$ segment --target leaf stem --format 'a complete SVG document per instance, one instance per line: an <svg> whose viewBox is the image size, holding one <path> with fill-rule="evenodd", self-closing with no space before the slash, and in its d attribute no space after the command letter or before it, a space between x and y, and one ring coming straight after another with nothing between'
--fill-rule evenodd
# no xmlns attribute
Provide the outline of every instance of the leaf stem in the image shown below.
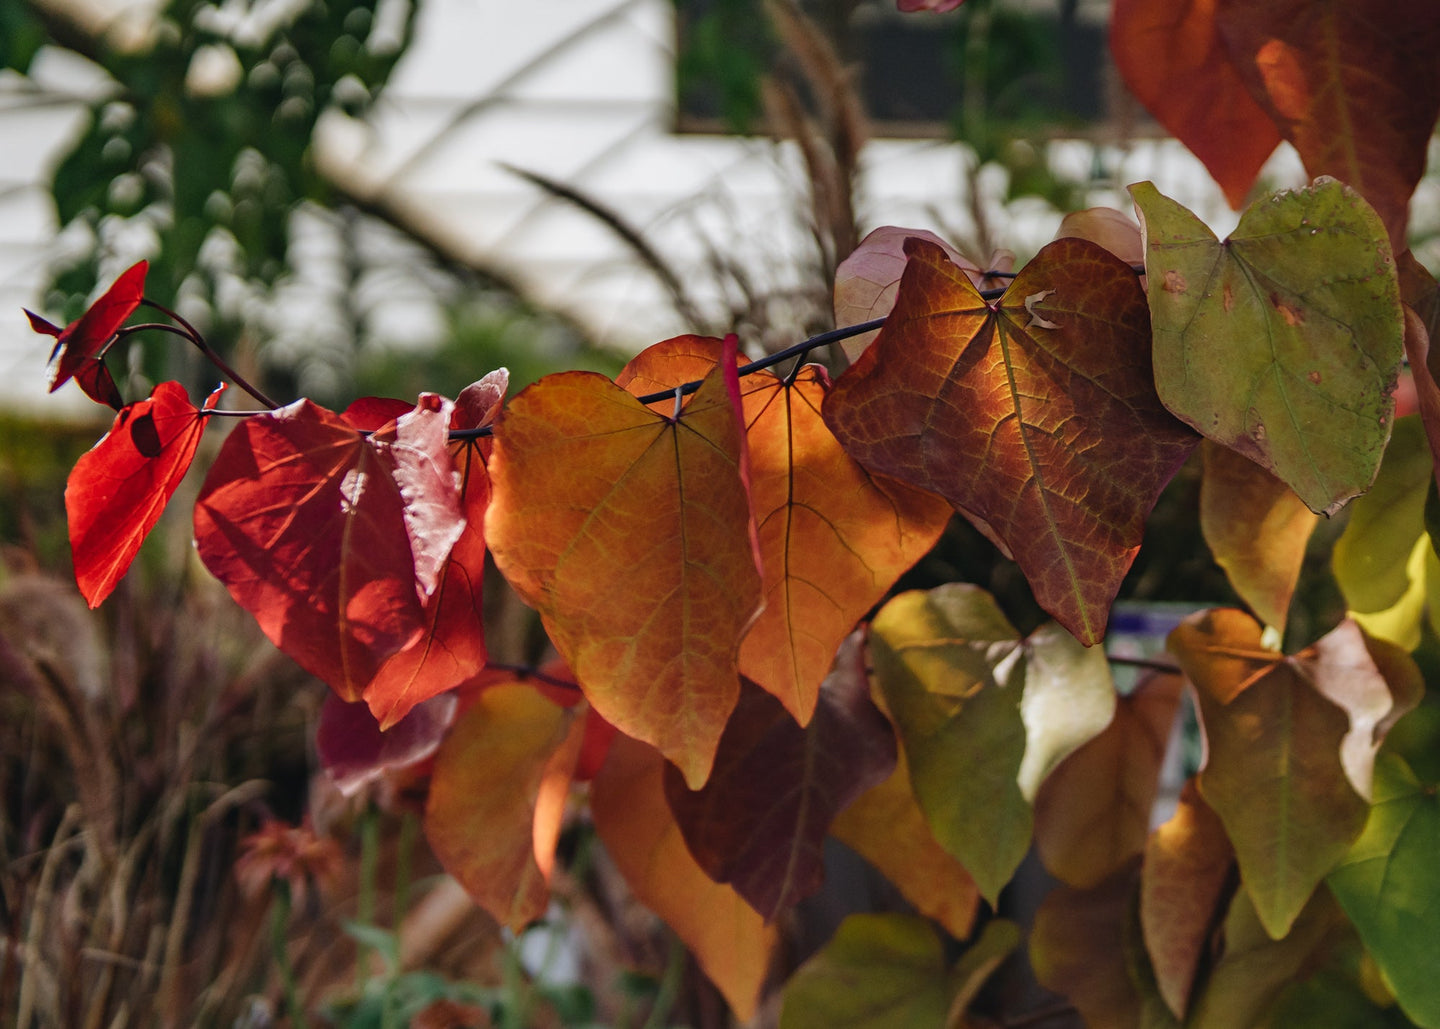
<svg viewBox="0 0 1440 1029"><path fill-rule="evenodd" d="M266 395L231 367L206 341L196 328L176 312L148 298L142 298L142 304L162 313L178 324L185 331L175 333L188 339L202 354L211 363L234 383L268 409L274 410L281 406ZM131 328L138 329L146 326L135 326ZM174 332L173 327L164 327Z"/></svg>

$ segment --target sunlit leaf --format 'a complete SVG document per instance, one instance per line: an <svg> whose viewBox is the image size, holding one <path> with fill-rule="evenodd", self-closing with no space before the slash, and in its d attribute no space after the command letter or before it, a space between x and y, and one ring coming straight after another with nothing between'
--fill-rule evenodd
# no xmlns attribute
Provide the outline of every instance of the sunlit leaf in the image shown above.
<svg viewBox="0 0 1440 1029"><path fill-rule="evenodd" d="M1431 549L1424 528L1424 506L1434 474L1434 463L1419 416L1398 419L1372 488L1353 503L1349 521L1333 551L1332 567L1350 613L1366 630L1412 651L1419 644L1425 596L1426 558Z"/></svg>
<svg viewBox="0 0 1440 1029"><path fill-rule="evenodd" d="M419 639L387 660L363 693L374 715L387 728L400 720L413 705L461 685L481 672L487 659L483 624L482 591L486 552L482 523L489 500L489 481L479 441L450 444L450 457L459 477L459 494L463 529L448 554L437 585L425 602L426 629ZM489 423L498 409L508 375L501 370L463 390L451 416L449 429L468 430Z"/></svg>
<svg viewBox="0 0 1440 1029"><path fill-rule="evenodd" d="M779 934L733 888L713 882L691 857L663 794L664 761L656 750L627 737L617 735L603 768L592 783L591 806L597 835L638 898L669 924L690 950L702 970L716 984L741 1022L753 1018Z"/></svg>
<svg viewBox="0 0 1440 1029"><path fill-rule="evenodd" d="M1440 853L1440 806L1435 785L1422 782L1401 756L1386 751L1375 763L1374 803L1363 833L1326 881L1381 968L1405 1012L1421 1026L1440 1026L1440 935L1433 930L1440 912L1440 877L1436 870L1436 855Z"/></svg>
<svg viewBox="0 0 1440 1029"><path fill-rule="evenodd" d="M767 921L821 887L824 871L822 844L835 814L866 790L884 780L893 771L897 747L891 725L871 701L863 671L848 670L827 679L811 722L802 729L774 696L747 682L720 741L713 773L701 791L689 791L677 769L667 765L665 785L667 799L692 855L715 881L731 884ZM854 665L863 660L855 644L841 658Z"/></svg>
<svg viewBox="0 0 1440 1029"><path fill-rule="evenodd" d="M454 694L437 697L415 707L391 728L384 730L364 702L347 703L330 691L323 703L316 727L315 744L320 763L342 794L350 796L391 770L412 766L432 755L438 748L455 715L457 703Z"/></svg>
<svg viewBox="0 0 1440 1029"><path fill-rule="evenodd" d="M1434 73L1433 58L1440 46L1440 7L1426 0L1273 0L1264 4L1240 0L1219 0L1217 21L1234 65L1253 96L1300 155L1310 176L1331 175L1363 194L1381 216L1397 249L1404 246L1409 201L1425 169L1428 147L1440 110L1440 77ZM1226 138L1242 142L1233 132Z"/></svg>
<svg viewBox="0 0 1440 1029"><path fill-rule="evenodd" d="M574 372L548 376L515 397L496 421L486 536L497 563L521 596L540 612L550 636L597 710L624 732L656 744L696 788L707 779L721 731L738 697L737 655L741 637L760 607L760 588L745 477L743 428L733 358L712 371L678 420L645 408L621 388L594 373Z"/></svg>
<svg viewBox="0 0 1440 1029"><path fill-rule="evenodd" d="M914 239L905 244L910 257L894 309L878 339L836 383L823 404L824 419L849 453L868 469L941 494L1017 562L1042 606L1086 645L1102 639L1110 605L1137 551L1147 515L1197 439L1162 409L1149 369L1150 335L1143 294L1130 268L1094 243L1066 238L1048 245L1018 274L1000 301L984 302L966 274L933 245Z"/></svg>
<svg viewBox="0 0 1440 1029"><path fill-rule="evenodd" d="M1153 802L1158 789L1160 768L1179 706L1182 680L1176 675L1156 675L1146 679L1129 695L1119 698L1110 725L1064 759L1040 787L1035 803L1035 844L1047 870L1067 884L1081 888L1093 886L1145 847Z"/></svg>
<svg viewBox="0 0 1440 1029"><path fill-rule="evenodd" d="M1176 139L1193 151L1220 186L1232 208L1240 208L1267 158L1281 141L1281 134L1265 111L1256 103L1232 62L1216 23L1218 0L1193 0L1179 4L1170 0L1115 0L1110 20L1110 47L1117 69L1130 91Z"/></svg>
<svg viewBox="0 0 1440 1029"><path fill-rule="evenodd" d="M1225 826L1237 854L1242 880L1268 933L1277 939L1285 935L1320 881L1343 856L1364 825L1367 806L1348 778L1341 757L1341 744L1350 728L1347 714L1315 685L1323 677L1354 675L1356 657L1339 663L1312 649L1290 659L1261 647L1261 626L1249 616L1234 609L1218 609L1191 616L1170 635L1169 645L1197 690L1207 748L1207 761L1199 776L1200 791Z"/></svg>
<svg viewBox="0 0 1440 1029"><path fill-rule="evenodd" d="M1192 779L1186 782L1172 817L1157 828L1145 844L1141 879L1140 916L1144 940L1159 991L1172 1014L1182 1019L1188 1009L1195 980L1210 950L1219 912L1233 890L1234 853L1220 819L1205 802Z"/></svg>
<svg viewBox="0 0 1440 1029"><path fill-rule="evenodd" d="M517 932L544 912L548 903L549 865L553 858L562 807L546 800L545 793L568 788L581 741L580 724L573 710L559 707L526 683L497 684L480 692L446 737L437 756L425 812L425 833L438 859L476 901L499 922Z"/></svg>
<svg viewBox="0 0 1440 1029"><path fill-rule="evenodd" d="M1311 533L1319 519L1290 488L1265 469L1235 451L1207 440L1202 447L1204 466L1200 498L1200 526L1211 552L1234 588L1263 623L1283 634Z"/></svg>
<svg viewBox="0 0 1440 1029"><path fill-rule="evenodd" d="M52 393L73 377L85 374L85 393L98 402L117 407L118 393L109 374L99 362L103 350L117 331L136 309L142 300L148 262L140 261L122 273L111 287L92 304L81 317L61 331L28 311L32 326L37 331L56 336L57 340L51 355L54 364L49 389Z"/></svg>
<svg viewBox="0 0 1440 1029"><path fill-rule="evenodd" d="M196 546L202 560L277 647L329 684L344 700L357 701L385 659L420 636L424 624L404 518L404 497L378 454L358 431L334 414L303 399L282 409L243 420L225 441L200 492L195 509Z"/></svg>
<svg viewBox="0 0 1440 1029"><path fill-rule="evenodd" d="M943 1027L950 1009L951 989L943 943L925 919L905 914L851 914L840 925L829 942L797 970L785 989L780 1029L888 1029L899 1026L932 1029Z"/></svg>
<svg viewBox="0 0 1440 1029"><path fill-rule="evenodd" d="M77 462L68 479L65 500L76 582L91 608L97 607L111 592L129 568L145 537L151 531L191 464L207 421L205 414L193 407L179 382L161 382L148 399L127 405L118 413L108 434ZM213 407L223 386L206 401L206 411Z"/></svg>
<svg viewBox="0 0 1440 1029"><path fill-rule="evenodd" d="M1116 693L1106 654L1101 647L1084 647L1070 634L1052 622L1039 626L1022 644L1026 659L1021 710L1027 744L1017 778L1024 798L1032 804L1041 785L1054 769L1076 750L1096 737L1111 723L1116 709Z"/></svg>
<svg viewBox="0 0 1440 1029"><path fill-rule="evenodd" d="M1280 193L1249 206L1232 235L1222 244L1197 217L1146 182L1129 187L1146 231L1148 290L1154 333L1154 373L1159 395L1169 409L1207 437L1254 460L1289 485L1314 512L1331 513L1371 484L1391 429L1394 385L1403 349L1403 323L1394 261L1381 223L1357 193L1334 180L1318 180L1308 189Z"/></svg>
<svg viewBox="0 0 1440 1029"><path fill-rule="evenodd" d="M1060 226L1055 235L1055 239L1071 237L1087 240L1102 247L1128 265L1141 266L1144 260L1144 241L1139 225L1132 218L1117 210L1102 207L1085 209L1068 213L1062 218Z"/></svg>
<svg viewBox="0 0 1440 1029"><path fill-rule="evenodd" d="M767 372L751 374L741 384L750 454L752 504L758 528L766 607L741 644L740 671L777 696L802 724L809 719L818 690L843 639L906 570L933 547L949 520L952 508L940 497L867 472L847 455L821 419L821 404L830 383L823 369L810 364L790 384Z"/></svg>

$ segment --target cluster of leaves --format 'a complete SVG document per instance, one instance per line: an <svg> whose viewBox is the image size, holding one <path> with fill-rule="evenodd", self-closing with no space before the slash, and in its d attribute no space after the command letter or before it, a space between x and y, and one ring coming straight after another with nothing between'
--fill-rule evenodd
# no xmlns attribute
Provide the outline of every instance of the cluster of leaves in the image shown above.
<svg viewBox="0 0 1440 1029"><path fill-rule="evenodd" d="M1130 187L1140 226L1114 211L1080 212L1019 272L979 268L920 230L878 230L842 266L835 296L843 329L745 365L732 338L677 337L642 351L614 381L588 371L551 374L505 402L506 374L490 373L454 399L366 399L337 414L304 399L244 419L224 440L195 503L199 557L281 650L332 686L320 747L345 782L433 756L425 829L437 856L496 919L518 928L542 914L572 784L586 783L593 827L637 895L670 923L742 1018L754 1011L778 942L775 918L821 885L823 840L834 836L874 863L921 913L958 939L971 934L982 897L993 905L1032 843L1060 885L1045 902L1027 941L1036 973L1097 1025L1254 1025L1298 974L1366 948L1371 996L1400 1003L1384 1017L1440 1026L1433 842L1440 829L1440 726L1414 659L1440 569L1424 518L1440 441L1440 391L1426 358L1440 315L1437 283L1397 246L1440 98L1436 66L1405 55L1440 38L1440 10L1416 3L1407 20L1376 17L1374 4L1227 3L1190 8L1122 1L1113 26L1122 69L1147 52L1173 77L1146 99L1236 197L1252 187L1233 163L1234 104L1212 105L1208 121L1173 98L1243 87L1271 134L1294 141L1316 182L1254 201L1226 241L1147 182ZM985 975L1020 942L1015 926L992 920L953 967L930 922L895 917L855 920L794 977L782 1024L959 1024ZM189 463L213 411L163 382L148 399L123 406L109 435L76 468L67 497L78 579L92 605L112 589ZM1249 608L1197 612L1169 638L1176 665L1120 696L1102 648L1109 612L1159 494L1199 445L1203 452L1202 526L1209 546ZM962 583L886 597L957 511L1015 562L1053 621L1022 635L987 593ZM1333 565L1355 617L1281 650L1302 557L1315 524L1360 494ZM540 618L561 662L540 673L487 663L479 593L486 553ZM1181 700L1181 672L1195 695L1208 753L1168 822L1149 831L1161 757ZM141 297L129 277L59 338L57 380L103 381L95 366ZM879 332L834 381L800 354L877 327ZM1395 423L1393 391L1408 352L1421 415Z"/></svg>

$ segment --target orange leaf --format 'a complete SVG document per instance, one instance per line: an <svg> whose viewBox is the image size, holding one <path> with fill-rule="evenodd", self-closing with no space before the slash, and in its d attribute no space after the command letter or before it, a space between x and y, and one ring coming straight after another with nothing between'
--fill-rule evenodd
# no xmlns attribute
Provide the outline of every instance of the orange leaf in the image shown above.
<svg viewBox="0 0 1440 1029"><path fill-rule="evenodd" d="M1191 991L1203 956L1208 952L1219 920L1218 913L1230 892L1227 888L1235 856L1220 820L1200 795L1193 779L1186 782L1174 815L1157 829L1146 844L1141 876L1140 917L1144 938L1161 996L1176 1018L1183 1018L1188 1008Z"/></svg>
<svg viewBox="0 0 1440 1029"><path fill-rule="evenodd" d="M359 432L337 415L304 399L275 411L245 419L226 440L200 492L194 514L196 543L200 558L275 645L349 701L358 700L384 660L419 637L424 625L404 516L405 501L381 456Z"/></svg>
<svg viewBox="0 0 1440 1029"><path fill-rule="evenodd" d="M1018 563L1043 607L1087 646L1102 640L1110 605L1139 548L1146 519L1161 491L1199 439L1163 409L1151 375L1148 308L1133 271L1098 245L1074 238L1049 243L1019 274L1001 299L987 304L964 273L932 245L914 239L905 244L911 256L896 305L878 339L836 383L824 402L824 418L848 452L868 469L941 494Z"/></svg>
<svg viewBox="0 0 1440 1029"><path fill-rule="evenodd" d="M741 383L751 460L752 503L759 534L765 608L743 641L740 653L740 672L776 696L803 726L810 718L820 686L844 638L907 569L933 547L949 520L951 507L940 497L866 471L847 455L821 418L821 404L830 385L823 368L809 364L790 385L768 372L751 374Z"/></svg>
<svg viewBox="0 0 1440 1029"><path fill-rule="evenodd" d="M1117 699L1114 717L1105 730L1069 755L1041 784L1035 804L1035 844L1047 870L1066 883L1083 889L1094 885L1144 848L1149 829L1150 812L1158 786L1158 777L1179 704L1182 681L1178 675L1149 676L1131 693Z"/></svg>
<svg viewBox="0 0 1440 1029"><path fill-rule="evenodd" d="M68 479L65 500L77 585L91 607L97 607L112 591L127 569L191 464L207 418L193 406L178 382L162 382L154 388L149 399L129 404L118 413L109 433L77 462ZM206 401L206 411L213 407L223 386Z"/></svg>
<svg viewBox="0 0 1440 1029"><path fill-rule="evenodd" d="M1216 23L1218 0L1116 0L1111 17L1110 40L1112 55L1126 85L1164 127L1199 158L1222 189L1231 207L1239 210L1264 163L1282 139L1267 113L1258 105L1232 63Z"/></svg>
<svg viewBox="0 0 1440 1029"><path fill-rule="evenodd" d="M667 923L693 953L700 967L720 990L741 1022L753 1018L771 961L779 942L778 929L766 926L761 916L731 887L713 882L692 858L664 798L664 762L655 750L625 736L616 736L607 761L592 784L591 804L597 835L638 898Z"/></svg>
<svg viewBox="0 0 1440 1029"><path fill-rule="evenodd" d="M678 419L648 410L617 385L593 373L575 372L549 376L517 395L497 420L491 461L492 501L486 516L486 535L497 563L517 592L540 612L548 633L595 708L622 731L652 743L681 768L693 788L707 779L721 732L739 694L737 658L740 640L759 608L760 588L744 468L745 450L733 356L710 374Z"/></svg>
<svg viewBox="0 0 1440 1029"><path fill-rule="evenodd" d="M425 813L425 832L438 859L485 911L516 932L544 913L548 903L548 885L563 804L580 749L582 721L573 710L556 705L526 683L497 684L482 691L449 732L437 755Z"/></svg>
<svg viewBox="0 0 1440 1029"><path fill-rule="evenodd" d="M1429 141L1440 112L1440 75L1436 71L1435 55L1440 49L1440 6L1429 0L1284 0L1257 4L1250 0L1219 0L1217 22L1238 73L1288 141L1296 147L1311 178L1331 175L1358 191L1382 217L1395 250L1404 249L1410 199L1424 171ZM1233 143L1244 138L1232 131L1223 136Z"/></svg>

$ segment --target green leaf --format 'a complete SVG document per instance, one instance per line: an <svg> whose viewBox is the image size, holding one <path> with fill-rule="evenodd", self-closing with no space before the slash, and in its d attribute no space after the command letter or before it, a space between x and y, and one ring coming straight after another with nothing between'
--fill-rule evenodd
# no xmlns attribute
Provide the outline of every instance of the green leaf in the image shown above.
<svg viewBox="0 0 1440 1029"><path fill-rule="evenodd" d="M1387 978L1403 1010L1417 1023L1431 1029L1440 1025L1440 934L1435 931L1440 917L1440 802L1434 783L1423 783L1403 758L1387 749L1375 762L1374 803L1362 834L1327 882Z"/></svg>
<svg viewBox="0 0 1440 1029"><path fill-rule="evenodd" d="M1021 712L1026 734L1026 746L1018 777L1024 798L1032 804L1042 782L1065 758L1105 730L1115 716L1116 693L1107 658L1102 647L1086 647L1057 623L1046 623L1034 632L1024 643L1027 656Z"/></svg>
<svg viewBox="0 0 1440 1029"><path fill-rule="evenodd" d="M1384 225L1359 195L1335 180L1321 178L1307 189L1279 193L1249 206L1234 233L1223 243L1192 213L1145 182L1129 187L1145 229L1149 303L1153 327L1156 386L1165 406L1204 435L1251 458L1286 482L1314 512L1329 514L1366 489L1374 478L1391 429L1394 385L1403 350L1403 319L1396 269Z"/></svg>
<svg viewBox="0 0 1440 1029"><path fill-rule="evenodd" d="M786 988L780 1020L780 1029L888 1029L895 1026L942 1029L950 1006L950 984L942 942L927 921L915 916L895 914L858 914L845 918L828 944L797 971Z"/></svg>
<svg viewBox="0 0 1440 1029"><path fill-rule="evenodd" d="M1023 659L1019 634L1004 618L987 592L966 584L949 584L930 591L901 593L882 608L872 624L870 642L877 679L901 737L909 764L915 796L941 846L964 864L992 904L1028 849L1034 817L1017 779L1025 751L1025 727L1021 713L1022 690L1017 666Z"/></svg>

